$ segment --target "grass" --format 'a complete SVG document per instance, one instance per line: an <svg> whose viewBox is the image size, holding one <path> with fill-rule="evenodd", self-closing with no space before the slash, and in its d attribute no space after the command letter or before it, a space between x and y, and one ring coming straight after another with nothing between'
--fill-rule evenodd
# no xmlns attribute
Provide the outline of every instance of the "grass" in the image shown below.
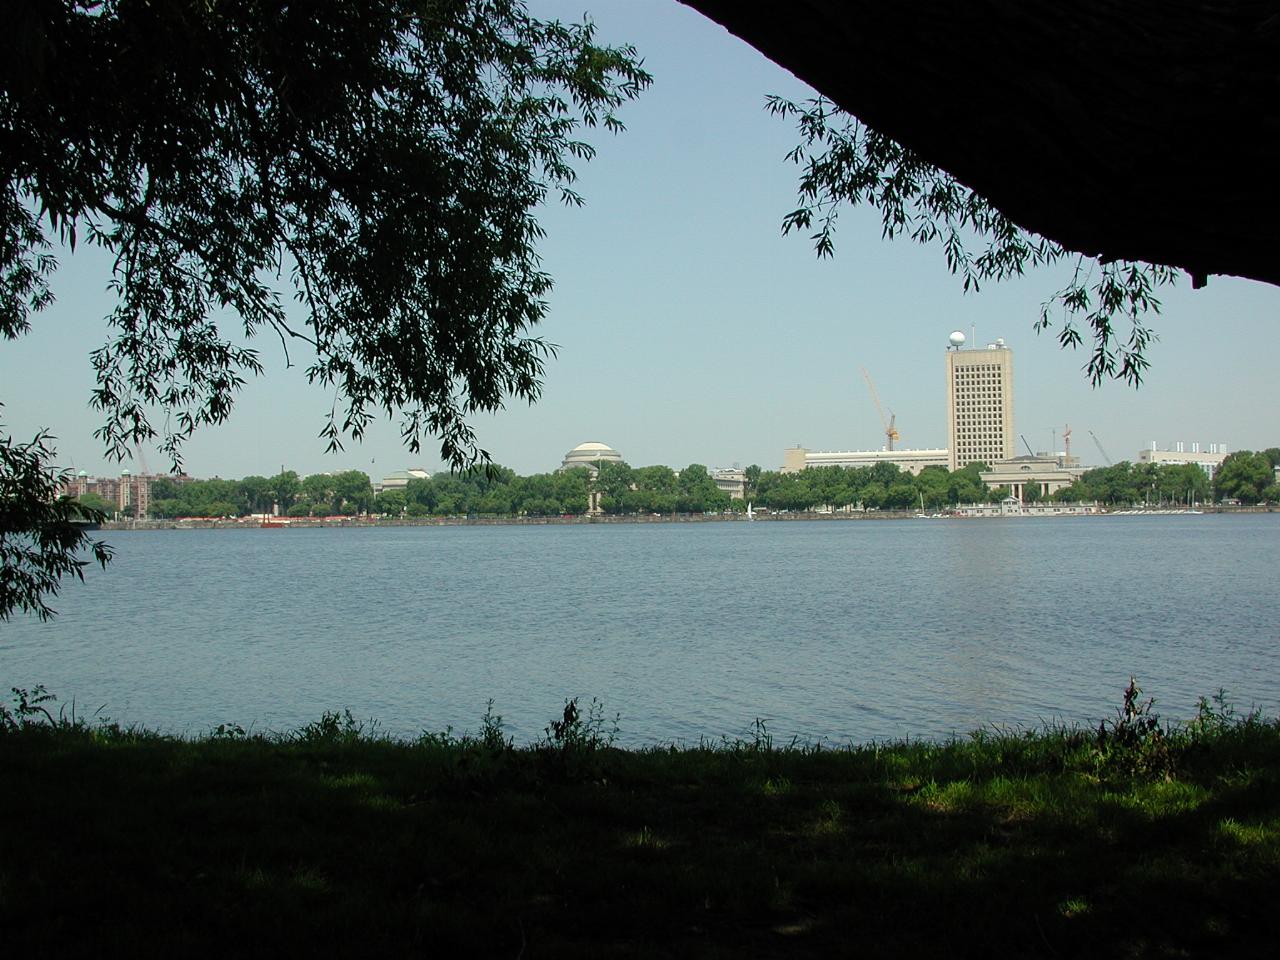
<svg viewBox="0 0 1280 960"><path fill-rule="evenodd" d="M946 743L875 744L845 749L775 748L762 727L751 741L636 751L616 749L598 704L555 720L542 744L516 749L491 711L475 738L433 733L411 743L382 737L332 713L290 736L246 736L235 726L195 740L39 715L28 696L26 708L0 714L0 936L8 952L177 954L544 957L943 956L1119 957L1272 956L1280 931L1280 723L1257 716L1235 717L1221 700L1184 728L1161 727L1140 702L1097 732L1072 729L983 734Z"/></svg>

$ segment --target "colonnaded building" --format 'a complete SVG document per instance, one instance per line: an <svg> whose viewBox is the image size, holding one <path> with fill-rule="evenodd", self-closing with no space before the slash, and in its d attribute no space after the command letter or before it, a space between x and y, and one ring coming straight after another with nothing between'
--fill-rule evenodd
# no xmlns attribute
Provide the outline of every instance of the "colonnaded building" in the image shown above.
<svg viewBox="0 0 1280 960"><path fill-rule="evenodd" d="M1080 468L1065 465L1064 458L1056 455L1024 455L994 462L988 470L979 473L980 479L991 488L1007 486L1015 500L1023 501L1029 489L1034 486L1040 496L1048 496L1071 485L1084 471Z"/></svg>

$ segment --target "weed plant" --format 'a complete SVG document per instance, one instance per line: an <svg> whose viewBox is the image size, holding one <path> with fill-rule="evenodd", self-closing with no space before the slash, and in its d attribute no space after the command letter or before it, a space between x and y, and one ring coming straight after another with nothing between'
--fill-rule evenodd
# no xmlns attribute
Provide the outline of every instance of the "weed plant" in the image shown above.
<svg viewBox="0 0 1280 960"><path fill-rule="evenodd" d="M847 745L776 744L763 718L743 738L627 751L615 746L621 717L571 698L536 743L517 748L490 700L476 733L430 732L404 742L337 710L290 734L257 733L223 723L202 738L175 738L63 713L44 689L15 690L0 717L0 931L13 956L57 944L59 951L159 956L215 950L234 955L713 957L772 956L1271 956L1280 931L1273 899L1280 882L1280 724L1255 712L1239 715L1223 691L1204 700L1188 724L1165 724L1132 680L1115 715L1094 729L1059 726L1031 731L984 730L964 739Z"/></svg>

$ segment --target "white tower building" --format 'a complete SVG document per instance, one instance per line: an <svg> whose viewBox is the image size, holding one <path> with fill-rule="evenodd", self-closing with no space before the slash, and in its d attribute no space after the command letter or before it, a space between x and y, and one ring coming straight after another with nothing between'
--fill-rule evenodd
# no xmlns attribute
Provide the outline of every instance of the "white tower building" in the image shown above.
<svg viewBox="0 0 1280 960"><path fill-rule="evenodd" d="M951 334L946 359L949 468L955 470L974 462L992 463L1012 458L1015 454L1013 414L1013 368L1012 353L1001 338L981 349L964 349L965 335L957 331Z"/></svg>

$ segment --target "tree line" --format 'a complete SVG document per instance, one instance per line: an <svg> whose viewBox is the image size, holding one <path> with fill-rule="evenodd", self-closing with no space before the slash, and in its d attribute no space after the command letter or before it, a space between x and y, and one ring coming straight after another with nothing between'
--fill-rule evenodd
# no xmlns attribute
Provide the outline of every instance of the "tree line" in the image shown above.
<svg viewBox="0 0 1280 960"><path fill-rule="evenodd" d="M501 465L410 479L405 487L385 489L375 494L370 476L359 470L303 476L288 470L271 477L249 476L239 479L180 480L165 478L152 481L149 514L152 518L203 517L235 517L276 512L294 518L371 514L414 517L471 515L494 516L549 516L586 514L594 492L598 508L607 515L702 513L744 510L749 499L762 508L798 511L853 505L860 509L910 509L923 503L930 508L985 499L989 491L977 476L980 463L950 474L943 468L928 468L918 478L890 463L858 469L825 466L790 475L752 465L744 471L746 499L738 500L721 490L705 465L693 463L679 470L663 465L633 467L623 462L602 462L594 479L587 467L523 476ZM79 500L110 515L118 513L114 505L90 492Z"/></svg>
<svg viewBox="0 0 1280 960"><path fill-rule="evenodd" d="M370 476L358 470L301 477L294 471L284 471L272 477L250 476L238 479L177 480L163 477L152 482L148 515L155 518L198 517L235 517L276 512L294 518L372 514L415 517L471 515L514 516L580 515L588 512L592 490L599 491L599 506L607 513L720 511L729 508L729 495L718 488L704 465L692 464L678 472L667 466L632 468L625 464L602 463L597 481L586 468L522 476L500 465L410 479L405 487L385 489L375 494ZM115 505L91 492L79 498L82 503L111 515L119 513Z"/></svg>
<svg viewBox="0 0 1280 960"><path fill-rule="evenodd" d="M941 466L928 466L916 476L892 463L882 462L869 467L853 468L836 466L814 467L796 473L762 472L749 494L756 504L776 510L805 511L821 508L893 510L938 509L959 504L981 502L994 495L1007 496L1007 489L990 490L978 475L987 466L978 462L952 472Z"/></svg>
<svg viewBox="0 0 1280 960"><path fill-rule="evenodd" d="M290 470L272 476L180 481L166 478L152 481L149 515L156 518L242 516L275 512L295 518L373 514L396 517L581 515L589 511L593 492L599 509L607 515L702 513L744 510L749 501L758 508L801 512L823 509L890 510L938 510L959 505L999 500L1010 495L1007 487L990 488L979 477L987 465L977 462L955 471L932 465L916 476L889 462L858 468L827 466L791 473L747 467L744 500L731 499L703 464L691 464L678 471L663 465L634 468L624 462L602 462L595 478L587 468L523 476L497 465L409 480L406 486L375 492L369 475L358 470L302 477ZM1259 452L1239 451L1228 456L1211 480L1200 466L1124 462L1087 471L1071 485L1045 497L1033 483L1023 491L1024 502L1095 502L1111 506L1163 506L1231 500L1246 504L1280 501L1274 470L1280 463L1280 447ZM115 506L91 493L79 498L87 505L115 514Z"/></svg>
<svg viewBox="0 0 1280 960"><path fill-rule="evenodd" d="M155 518L196 517L231 517L272 513L278 503L281 513L296 517L363 514L375 507L373 486L369 476L362 471L351 470L332 474L315 474L302 478L294 471L284 471L272 477L252 475L239 479L180 480L175 478L162 478L151 481L148 515ZM116 506L91 493L79 498L82 503L111 515L118 512Z"/></svg>
<svg viewBox="0 0 1280 960"><path fill-rule="evenodd" d="M912 510L924 505L932 510L1009 494L1005 487L990 491L977 475L986 465L974 464L952 473L941 467L927 468L917 477L889 462L865 468L819 467L796 473L763 470L757 464L745 468L745 498L736 500L719 487L705 464L691 464L677 471L665 465L634 467L624 462L601 462L594 480L586 468L520 478L507 468L438 475L428 480L411 480L404 491L386 491L378 498L378 510L391 513L401 510L408 515L544 515L585 513L593 490L598 496L598 508L607 515L714 513L745 510L748 502L765 509L796 511L836 508Z"/></svg>
<svg viewBox="0 0 1280 960"><path fill-rule="evenodd" d="M1123 462L1110 466L1086 471L1069 487L1056 492L1051 499L1063 502L1097 502L1113 506L1147 505L1156 507L1173 505L1234 500L1243 504L1280 503L1280 489L1275 480L1275 468L1280 465L1280 448L1272 447L1260 452L1244 450L1229 454L1215 472L1212 481L1201 467L1189 464L1185 465Z"/></svg>

